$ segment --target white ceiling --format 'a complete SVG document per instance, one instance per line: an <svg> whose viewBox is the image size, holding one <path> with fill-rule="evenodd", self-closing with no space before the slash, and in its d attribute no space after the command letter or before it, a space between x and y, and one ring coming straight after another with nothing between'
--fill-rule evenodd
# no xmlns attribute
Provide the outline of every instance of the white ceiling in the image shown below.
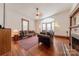
<svg viewBox="0 0 79 59"><path fill-rule="evenodd" d="M9 3L11 4L6 4L6 10L8 8L13 11L18 13L24 15L24 17L26 17L30 19L35 19L36 8L40 8L39 9L42 14L42 17L40 18L44 18L55 14L61 12L65 10L69 10L73 5L73 3L36 3L38 4L30 3Z"/></svg>

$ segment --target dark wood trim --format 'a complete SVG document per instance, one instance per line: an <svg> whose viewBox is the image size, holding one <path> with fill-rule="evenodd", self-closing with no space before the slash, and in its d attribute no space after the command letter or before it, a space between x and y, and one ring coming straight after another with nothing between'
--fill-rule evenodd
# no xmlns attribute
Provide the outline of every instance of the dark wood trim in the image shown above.
<svg viewBox="0 0 79 59"><path fill-rule="evenodd" d="M73 17L79 12L79 8L77 8L77 10L69 17Z"/></svg>
<svg viewBox="0 0 79 59"><path fill-rule="evenodd" d="M23 20L21 18L21 31L23 31Z"/></svg>
<svg viewBox="0 0 79 59"><path fill-rule="evenodd" d="M56 37L60 38L64 38L69 39L69 37L60 35L53 35Z"/></svg>
<svg viewBox="0 0 79 59"><path fill-rule="evenodd" d="M29 20L22 18L22 20L30 22L29 21Z"/></svg>
<svg viewBox="0 0 79 59"><path fill-rule="evenodd" d="M3 3L3 28L5 28L5 3Z"/></svg>
<svg viewBox="0 0 79 59"><path fill-rule="evenodd" d="M76 19L73 19L74 16L79 12L79 8L77 8L75 12L74 10L74 12L70 17L70 23L69 34L70 37L69 38L70 43L69 44L71 47L72 49L72 38L71 34L72 30L72 20L74 20L76 23ZM76 24L75 22L74 24Z"/></svg>
<svg viewBox="0 0 79 59"><path fill-rule="evenodd" d="M69 45L73 45L71 44L72 38L71 40L71 35L72 27L71 29L72 23L72 17L70 17L70 23L69 34Z"/></svg>
<svg viewBox="0 0 79 59"><path fill-rule="evenodd" d="M21 29L23 32L23 21L24 21L28 22L28 30L29 32L29 20L22 18L21 21Z"/></svg>

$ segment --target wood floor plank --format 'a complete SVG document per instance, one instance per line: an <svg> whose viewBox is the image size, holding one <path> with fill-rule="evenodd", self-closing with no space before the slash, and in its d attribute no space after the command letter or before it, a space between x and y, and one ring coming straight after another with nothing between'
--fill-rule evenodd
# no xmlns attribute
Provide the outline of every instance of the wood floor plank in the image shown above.
<svg viewBox="0 0 79 59"><path fill-rule="evenodd" d="M18 42L14 43L12 41L12 48L11 52L6 53L5 55L8 56L65 56L65 49L63 49L64 45L65 44L68 48L69 46L69 40L65 38L60 38L56 37L53 39L53 43L54 43L52 47L50 48L48 48L42 45L37 44L33 46L29 49L27 50L24 48L20 46ZM35 42L34 40L35 44L37 41ZM69 53L71 53L70 51ZM76 55L75 53L74 55ZM33 38L34 38L34 37L33 36ZM37 38L36 37L36 39L37 39ZM30 39L29 38L29 40L30 40ZM29 42L30 44L30 41ZM33 42L33 41L32 40L32 42ZM66 52L67 52L67 51L66 50ZM76 51L76 53L77 53L77 52Z"/></svg>

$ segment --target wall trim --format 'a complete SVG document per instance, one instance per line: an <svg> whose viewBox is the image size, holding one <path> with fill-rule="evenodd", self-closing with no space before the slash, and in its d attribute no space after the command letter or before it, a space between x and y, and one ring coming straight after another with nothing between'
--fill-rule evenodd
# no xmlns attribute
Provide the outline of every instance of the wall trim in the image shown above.
<svg viewBox="0 0 79 59"><path fill-rule="evenodd" d="M69 39L69 37L68 36L58 35L54 35L55 37L64 38Z"/></svg>

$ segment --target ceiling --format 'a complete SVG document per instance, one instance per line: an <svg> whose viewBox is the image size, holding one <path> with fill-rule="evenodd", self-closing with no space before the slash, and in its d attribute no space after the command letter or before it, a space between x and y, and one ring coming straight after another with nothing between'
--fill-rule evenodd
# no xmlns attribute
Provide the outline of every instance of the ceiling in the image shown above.
<svg viewBox="0 0 79 59"><path fill-rule="evenodd" d="M73 5L73 3L7 3L6 6L6 8L8 8L13 11L18 13L24 15L24 17L31 19L35 19L36 8L39 8L39 12L40 11L42 15L41 18L43 18L56 14L65 10L67 10L71 9L71 8Z"/></svg>

